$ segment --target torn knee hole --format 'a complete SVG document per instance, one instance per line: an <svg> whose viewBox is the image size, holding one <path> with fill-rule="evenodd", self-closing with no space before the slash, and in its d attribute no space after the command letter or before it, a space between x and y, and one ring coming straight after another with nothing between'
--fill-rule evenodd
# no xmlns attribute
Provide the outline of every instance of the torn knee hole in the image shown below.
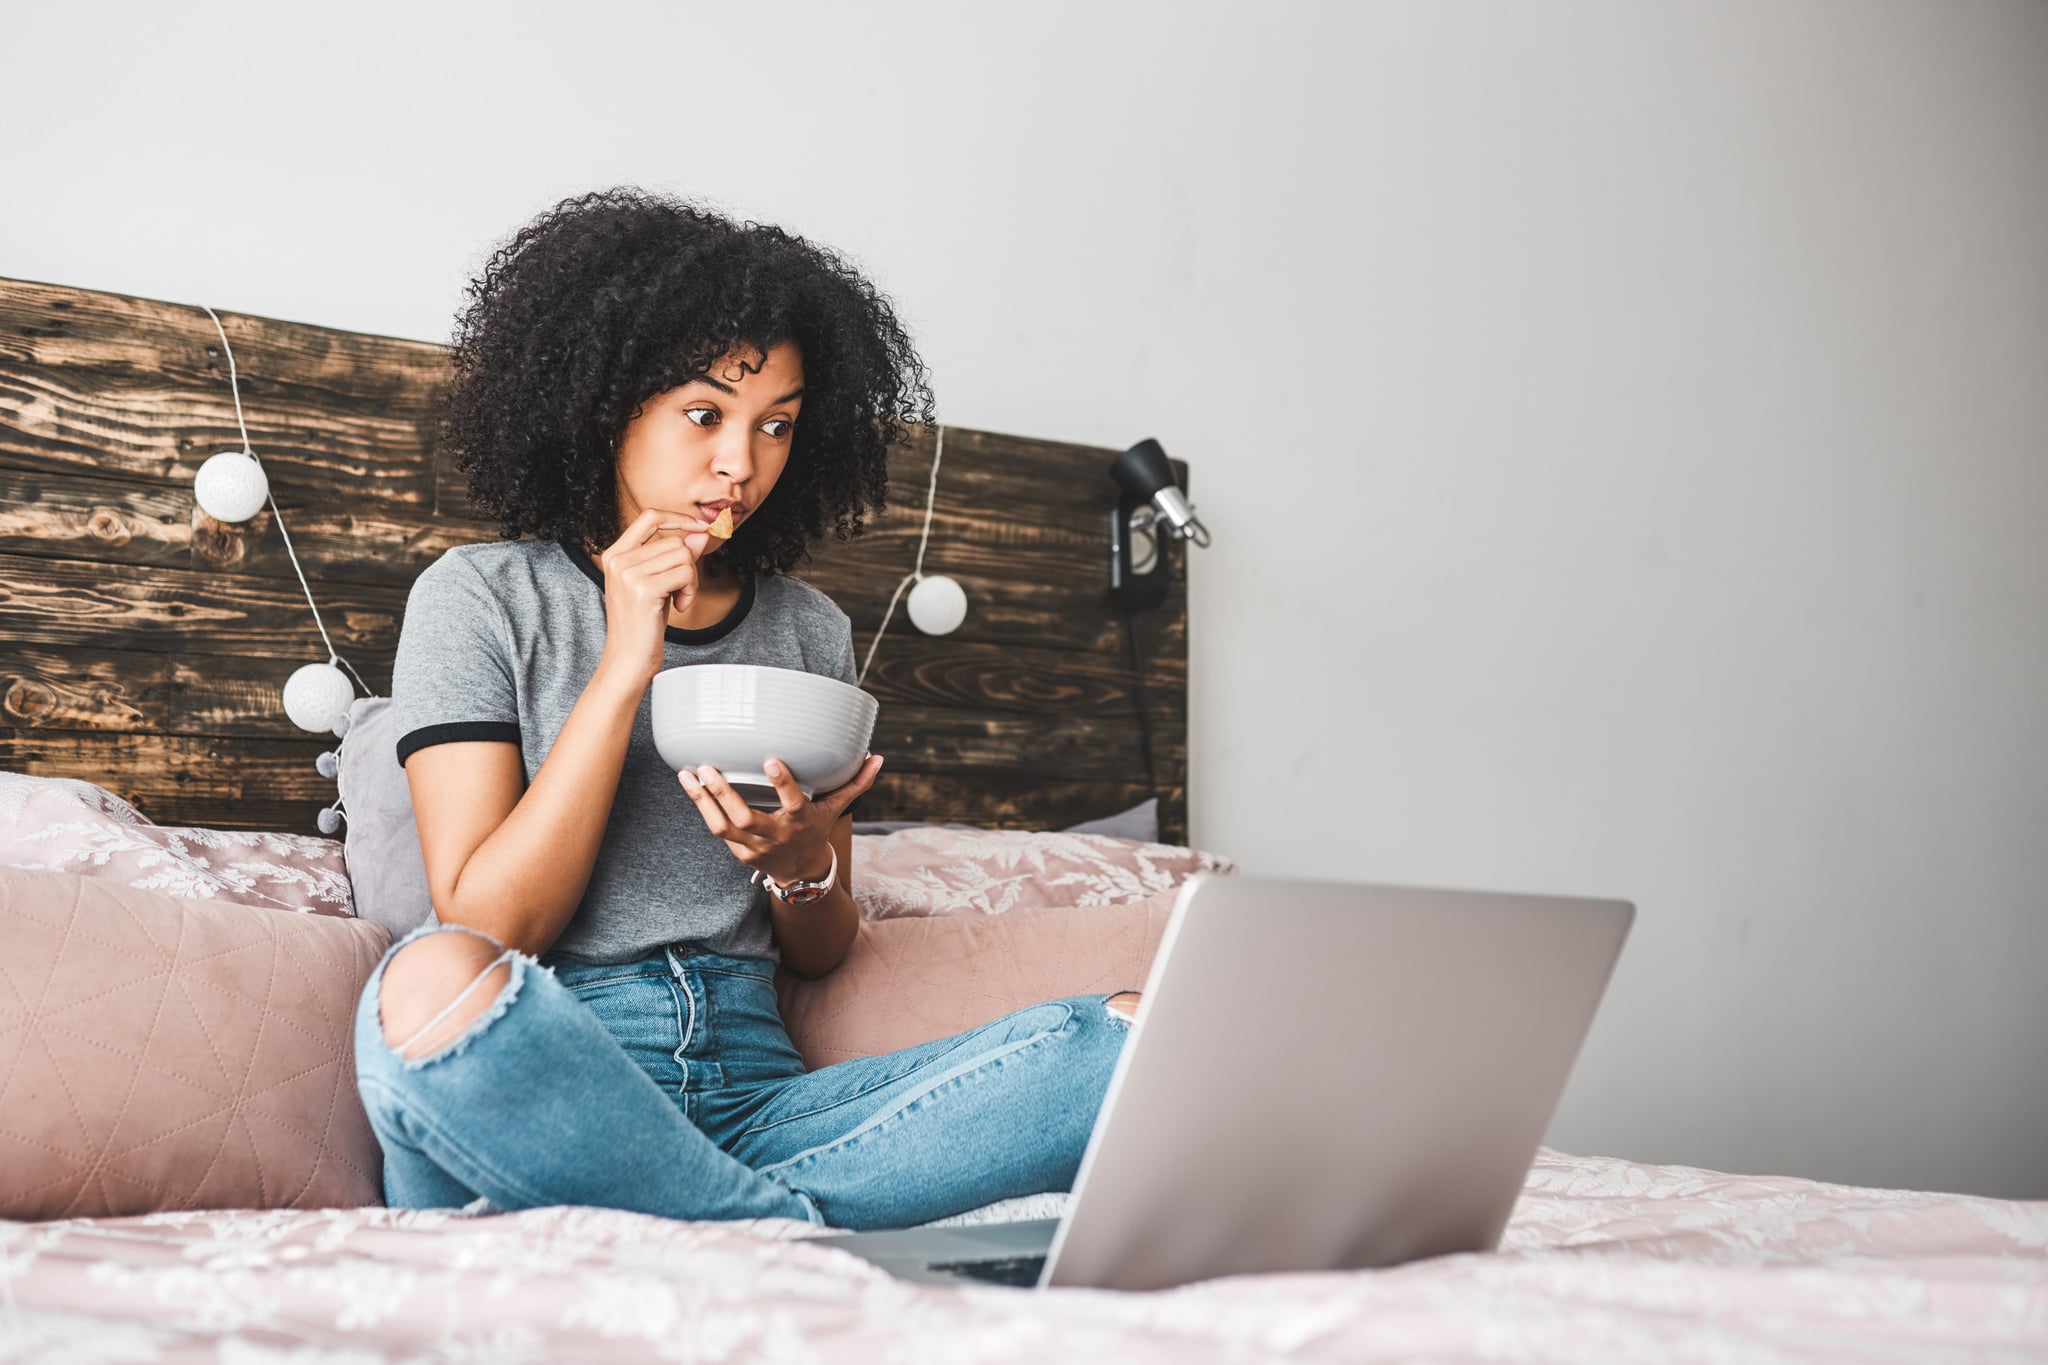
<svg viewBox="0 0 2048 1365"><path fill-rule="evenodd" d="M1140 992L1126 991L1108 997L1105 1001L1105 1007L1110 1014L1127 1022L1134 1020L1141 997Z"/></svg>
<svg viewBox="0 0 2048 1365"><path fill-rule="evenodd" d="M402 1042L390 1038L391 1030L387 1030L387 1039L402 1056L415 1060L430 1056L456 1041L481 1016L491 1009L509 987L512 971L509 961L501 961L479 973L459 992Z"/></svg>
<svg viewBox="0 0 2048 1365"><path fill-rule="evenodd" d="M497 945L481 936L465 939L436 934L401 949L385 967L379 995L379 1017L387 1045L406 1059L419 1062L455 1042L481 1018L508 998L513 985L514 952L508 948L492 954Z"/></svg>

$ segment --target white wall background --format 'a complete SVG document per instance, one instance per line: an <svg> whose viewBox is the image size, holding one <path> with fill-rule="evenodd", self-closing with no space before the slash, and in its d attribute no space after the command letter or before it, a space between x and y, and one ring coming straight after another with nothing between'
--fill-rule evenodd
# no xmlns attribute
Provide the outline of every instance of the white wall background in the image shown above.
<svg viewBox="0 0 2048 1365"><path fill-rule="evenodd" d="M847 249L898 299L931 360L946 421L1117 446L1151 433L1188 461L1215 544L1193 567L1195 837L1262 872L1628 896L1638 926L1550 1139L1565 1149L1856 1181L2048 1197L2048 135L2048 5L1987 0L1488 4L795 3L743 5L10 6L0 273L438 341L487 247L558 196L624 180L689 193Z"/></svg>

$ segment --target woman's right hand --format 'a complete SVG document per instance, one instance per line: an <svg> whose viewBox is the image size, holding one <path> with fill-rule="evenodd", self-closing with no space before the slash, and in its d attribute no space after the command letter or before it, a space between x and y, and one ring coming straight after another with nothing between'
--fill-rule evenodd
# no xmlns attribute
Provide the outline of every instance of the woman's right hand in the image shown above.
<svg viewBox="0 0 2048 1365"><path fill-rule="evenodd" d="M607 630L603 661L644 688L663 667L664 633L671 603L678 612L686 611L699 590L698 563L710 541L708 524L692 515L650 508L642 511L598 560L604 575Z"/></svg>

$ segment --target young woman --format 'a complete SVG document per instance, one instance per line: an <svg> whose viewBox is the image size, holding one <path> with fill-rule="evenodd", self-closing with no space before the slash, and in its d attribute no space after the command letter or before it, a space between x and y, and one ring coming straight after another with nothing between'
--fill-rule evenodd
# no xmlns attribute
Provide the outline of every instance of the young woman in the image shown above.
<svg viewBox="0 0 2048 1365"><path fill-rule="evenodd" d="M788 574L830 529L846 538L884 504L888 451L931 412L922 368L888 302L845 261L799 237L632 190L567 200L525 228L487 263L457 324L446 435L477 507L502 522L504 542L452 549L415 581L403 624L392 690L436 919L393 946L368 982L355 1018L359 1088L385 1157L385 1195L393 1207L611 1206L682 1218L794 1217L853 1229L910 1225L1017 1195L1069 1187L1137 998L1089 996L1045 1003L950 1039L806 1074L776 1012L774 964L814 978L841 963L855 934L849 805L876 780L876 755L844 787L809 798L773 763L779 809L750 810L715 769L673 773L654 750L647 690L660 669L736 661L856 678L849 618L820 592ZM710 533L729 511L731 539Z"/></svg>

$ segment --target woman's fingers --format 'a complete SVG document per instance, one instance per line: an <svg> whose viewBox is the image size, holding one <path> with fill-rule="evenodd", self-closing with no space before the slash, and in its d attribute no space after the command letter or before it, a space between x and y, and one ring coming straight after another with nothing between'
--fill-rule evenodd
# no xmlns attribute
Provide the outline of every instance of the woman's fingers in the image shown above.
<svg viewBox="0 0 2048 1365"><path fill-rule="evenodd" d="M628 549L642 546L669 533L708 530L709 524L693 513L656 508L647 508L639 515L620 539L620 543Z"/></svg>
<svg viewBox="0 0 2048 1365"><path fill-rule="evenodd" d="M686 569L678 569L671 575L664 575L664 583L669 593L669 599L679 612L686 609L700 586L700 574L697 566L693 563Z"/></svg>
<svg viewBox="0 0 2048 1365"><path fill-rule="evenodd" d="M717 768L704 764L694 771L694 776L703 791L723 815L728 826L748 834L756 834L759 817L745 802Z"/></svg>
<svg viewBox="0 0 2048 1365"><path fill-rule="evenodd" d="M764 764L764 770L780 799L783 813L794 813L801 810L806 801L800 786L786 765L778 759L770 757Z"/></svg>
<svg viewBox="0 0 2048 1365"><path fill-rule="evenodd" d="M665 598L679 610L686 608L698 584L698 563L703 545L709 538L706 532L687 537L685 541L665 542L638 560L623 560L612 568L619 582L645 593L648 600L658 597Z"/></svg>
<svg viewBox="0 0 2048 1365"><path fill-rule="evenodd" d="M719 769L708 765L680 770L678 780L700 812L711 832L736 848L743 860L765 866L765 861L751 855L768 855L807 841L806 831L815 831L821 822L828 831L852 801L871 787L882 768L882 757L870 754L852 780L808 802L787 765L771 757L763 766L781 801L776 811L751 810Z"/></svg>
<svg viewBox="0 0 2048 1365"><path fill-rule="evenodd" d="M615 574L626 575L683 561L694 562L701 558L710 539L708 531L699 530L677 535L665 536L615 556L604 568L608 576Z"/></svg>
<svg viewBox="0 0 2048 1365"><path fill-rule="evenodd" d="M666 549L674 544L696 542L692 554L700 557L709 539L709 524L694 515L647 508L629 524L614 543L599 556L599 567L608 575L646 559L652 554Z"/></svg>
<svg viewBox="0 0 2048 1365"><path fill-rule="evenodd" d="M675 776L705 822L705 828L729 843L741 845L753 853L764 853L775 846L760 828L760 817L743 802L738 802L742 817L754 825L754 829L741 829L719 796L715 796L693 769L686 767ZM734 794L731 785L719 778L728 794Z"/></svg>
<svg viewBox="0 0 2048 1365"><path fill-rule="evenodd" d="M852 779L832 791L819 794L814 800L814 804L826 811L835 822L853 802L872 787L883 765L882 755L870 754Z"/></svg>
<svg viewBox="0 0 2048 1365"><path fill-rule="evenodd" d="M643 544L658 545L665 541L679 541L692 546L692 554L700 556L709 540L709 523L692 513L663 511L647 533Z"/></svg>
<svg viewBox="0 0 2048 1365"><path fill-rule="evenodd" d="M711 833L727 841L739 841L744 833L734 828L723 807L705 786L694 770L686 768L679 771L678 778L687 795L699 811Z"/></svg>
<svg viewBox="0 0 2048 1365"><path fill-rule="evenodd" d="M601 563L609 563L615 556L640 545L650 536L661 519L661 515L657 509L644 509L625 527L611 545L606 548L600 556Z"/></svg>

